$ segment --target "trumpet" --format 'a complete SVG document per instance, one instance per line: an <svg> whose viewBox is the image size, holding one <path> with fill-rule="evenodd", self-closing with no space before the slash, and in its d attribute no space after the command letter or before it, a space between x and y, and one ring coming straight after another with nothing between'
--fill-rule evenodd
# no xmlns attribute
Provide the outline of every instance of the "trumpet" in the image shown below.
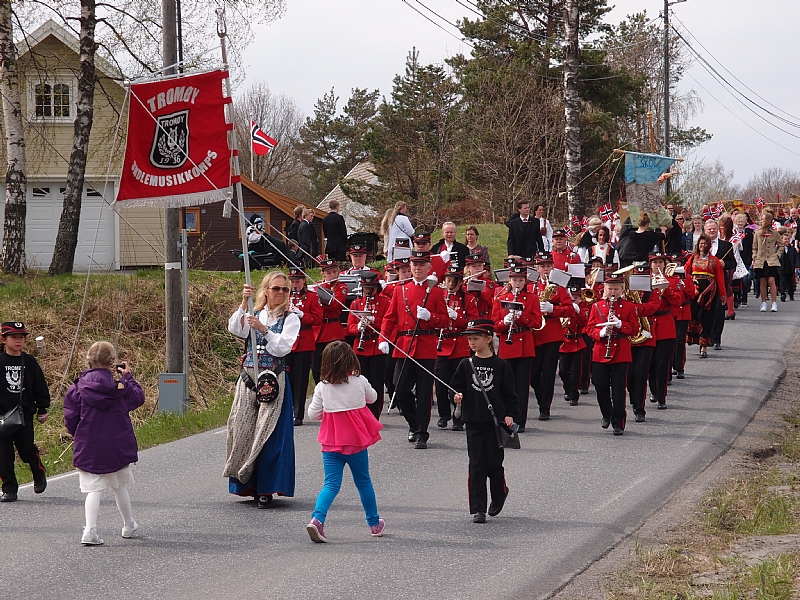
<svg viewBox="0 0 800 600"><path fill-rule="evenodd" d="M651 287L654 289L665 289L669 287L669 282L661 269L659 269L657 273L653 274L651 280Z"/></svg>
<svg viewBox="0 0 800 600"><path fill-rule="evenodd" d="M513 336L513 330L515 326L515 321L516 319L515 314L512 310L512 317L507 336L505 343L509 345L513 344L512 334ZM521 289L517 288L514 292L513 301L517 303L518 296Z"/></svg>
<svg viewBox="0 0 800 600"><path fill-rule="evenodd" d="M608 332L606 348L605 352L604 359L611 359L613 327L609 325L607 330ZM614 295L611 295L609 299L609 304L608 321L613 321L616 317L614 308L614 304L616 299Z"/></svg>

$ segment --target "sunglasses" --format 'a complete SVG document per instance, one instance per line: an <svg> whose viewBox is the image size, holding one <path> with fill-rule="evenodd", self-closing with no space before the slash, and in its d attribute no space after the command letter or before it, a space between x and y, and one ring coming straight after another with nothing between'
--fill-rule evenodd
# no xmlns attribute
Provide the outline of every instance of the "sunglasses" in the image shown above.
<svg viewBox="0 0 800 600"><path fill-rule="evenodd" d="M268 289L275 293L283 292L284 293L288 293L290 290L290 288L286 287L277 286L273 286L269 288Z"/></svg>

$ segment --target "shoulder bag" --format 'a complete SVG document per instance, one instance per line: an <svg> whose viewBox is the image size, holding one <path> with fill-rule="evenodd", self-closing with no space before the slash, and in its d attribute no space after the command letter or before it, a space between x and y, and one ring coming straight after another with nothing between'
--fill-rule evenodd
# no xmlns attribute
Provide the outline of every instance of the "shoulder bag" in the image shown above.
<svg viewBox="0 0 800 600"><path fill-rule="evenodd" d="M521 449L519 438L518 431L519 427L515 422L510 429L499 422L494 411L493 406L487 395L482 383L478 375L473 362L472 357L468 358L473 373L474 379L480 388L494 422L496 436L497 438L498 447L502 448Z"/></svg>
<svg viewBox="0 0 800 600"><path fill-rule="evenodd" d="M20 380L19 402L14 408L0 415L0 438L4 438L12 435L24 427L24 415L22 407L22 397L24 378L24 353L22 356L22 366Z"/></svg>

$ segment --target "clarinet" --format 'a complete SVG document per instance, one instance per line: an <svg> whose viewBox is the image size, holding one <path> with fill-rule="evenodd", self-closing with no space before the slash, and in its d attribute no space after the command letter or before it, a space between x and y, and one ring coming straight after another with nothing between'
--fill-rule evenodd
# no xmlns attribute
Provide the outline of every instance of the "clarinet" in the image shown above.
<svg viewBox="0 0 800 600"><path fill-rule="evenodd" d="M612 343L613 329L609 332L607 341L605 354L603 359L611 359ZM607 320L610 321L616 317L614 309L615 296L612 295L609 299L610 304L609 305L608 317Z"/></svg>
<svg viewBox="0 0 800 600"><path fill-rule="evenodd" d="M364 351L365 334L367 329L367 324L361 330L358 343L356 350L360 352ZM374 307L370 303L371 297L366 297L365 302L364 309L365 311L374 312Z"/></svg>
<svg viewBox="0 0 800 600"><path fill-rule="evenodd" d="M289 309L290 311L295 307L296 303L296 301L299 297L299 292L293 290L290 295L289 305Z"/></svg>
<svg viewBox="0 0 800 600"><path fill-rule="evenodd" d="M507 337L505 341L506 344L511 345L513 342L512 336L513 334L513 330L515 326L515 319L516 319L513 309L512 312L512 319L510 325L509 323L509 328ZM517 302L518 296L520 289L515 289L513 299L514 302Z"/></svg>
<svg viewBox="0 0 800 600"><path fill-rule="evenodd" d="M443 344L443 339L447 328L441 328L439 334L437 344L437 352L442 350ZM451 291L448 290L446 298L446 306L449 310L450 306L450 299L453 295Z"/></svg>

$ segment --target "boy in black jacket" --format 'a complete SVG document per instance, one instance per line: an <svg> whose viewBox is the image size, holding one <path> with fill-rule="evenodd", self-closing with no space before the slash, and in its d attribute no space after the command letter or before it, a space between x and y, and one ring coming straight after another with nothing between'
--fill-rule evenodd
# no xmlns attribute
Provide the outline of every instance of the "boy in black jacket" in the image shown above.
<svg viewBox="0 0 800 600"><path fill-rule="evenodd" d="M487 501L486 481L488 477L492 501L488 509L489 516L496 516L502 509L508 493L503 468L504 450L499 446L493 418L478 382L482 385L498 419L510 428L517 415L518 402L514 384L514 374L508 363L493 353L492 341L494 333L493 321L487 319L477 319L469 322L466 331L470 347L474 354L471 358L477 377L476 377L469 359L462 359L451 380L451 386L457 392L454 396L454 403L462 407L462 419L466 427L467 446L469 459L469 477L468 482L470 511L475 523L486 523Z"/></svg>
<svg viewBox="0 0 800 600"><path fill-rule="evenodd" d="M794 301L795 285L795 273L797 268L800 268L800 258L797 251L791 243L792 230L782 231L782 236L783 249L780 254L779 281L781 300L785 302L788 293L790 300Z"/></svg>

